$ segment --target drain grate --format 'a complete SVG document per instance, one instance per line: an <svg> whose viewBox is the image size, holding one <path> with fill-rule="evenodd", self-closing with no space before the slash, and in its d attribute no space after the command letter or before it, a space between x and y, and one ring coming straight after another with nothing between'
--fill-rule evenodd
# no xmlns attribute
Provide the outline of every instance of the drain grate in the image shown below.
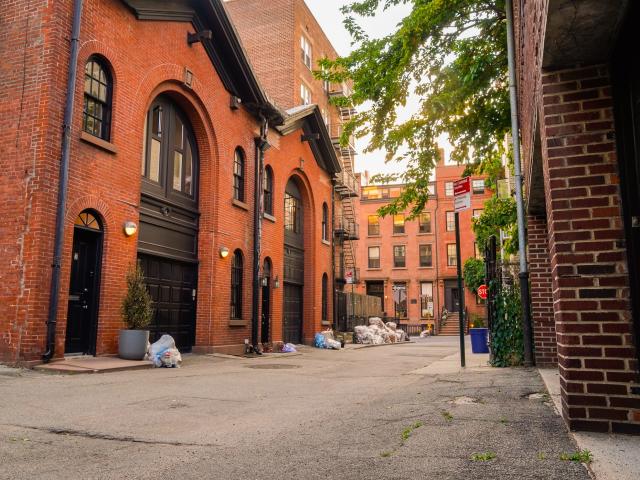
<svg viewBox="0 0 640 480"><path fill-rule="evenodd" d="M248 365L247 368L258 369L294 369L299 368L301 367L297 365L283 364L256 364L254 365Z"/></svg>

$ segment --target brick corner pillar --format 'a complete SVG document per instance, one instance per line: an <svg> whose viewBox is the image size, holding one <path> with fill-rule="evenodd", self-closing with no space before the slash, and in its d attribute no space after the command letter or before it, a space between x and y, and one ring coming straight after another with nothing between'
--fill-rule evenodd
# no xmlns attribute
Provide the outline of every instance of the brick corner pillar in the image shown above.
<svg viewBox="0 0 640 480"><path fill-rule="evenodd" d="M557 366L557 342L553 307L552 284L552 275L549 257L547 223L546 215L529 215L527 228L528 236L528 255L531 289L531 305L536 365L541 368L553 368Z"/></svg>
<svg viewBox="0 0 640 480"><path fill-rule="evenodd" d="M541 126L549 249L563 415L571 429L607 432L640 433L640 396L633 393L638 381L635 348L633 344L627 266L619 191L611 89L607 66L600 65L542 73L543 101L541 116Z"/></svg>

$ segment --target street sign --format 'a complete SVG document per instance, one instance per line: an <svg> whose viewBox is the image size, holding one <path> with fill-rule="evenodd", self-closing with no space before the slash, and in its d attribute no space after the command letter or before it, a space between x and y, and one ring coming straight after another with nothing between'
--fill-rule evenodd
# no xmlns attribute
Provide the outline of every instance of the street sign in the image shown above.
<svg viewBox="0 0 640 480"><path fill-rule="evenodd" d="M471 181L469 176L454 182L454 208L455 212L465 211L471 207Z"/></svg>
<svg viewBox="0 0 640 480"><path fill-rule="evenodd" d="M481 299L486 300L487 298L488 293L488 289L486 285L482 284L484 285L480 285L477 290L478 295Z"/></svg>
<svg viewBox="0 0 640 480"><path fill-rule="evenodd" d="M354 284L355 282L355 275L354 268L346 268L345 271L345 278L346 284Z"/></svg>

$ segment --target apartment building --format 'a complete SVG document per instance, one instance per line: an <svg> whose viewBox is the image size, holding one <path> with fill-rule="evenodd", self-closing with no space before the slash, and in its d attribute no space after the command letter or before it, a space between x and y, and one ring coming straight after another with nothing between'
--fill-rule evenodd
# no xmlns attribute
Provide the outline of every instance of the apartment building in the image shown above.
<svg viewBox="0 0 640 480"><path fill-rule="evenodd" d="M363 175L363 184L358 209L359 222L363 227L357 246L356 255L359 268L359 283L356 291L380 297L386 316L399 318L401 323L426 325L436 333L456 333L460 293L457 282L457 259L456 254L453 182L461 178L465 166L447 165L441 160L435 168L435 181L430 184L430 197L421 215L417 218L409 220L407 213L382 217L377 214L380 206L399 196L402 191L403 185L368 185L367 175ZM484 202L492 195L482 177L472 177L472 208L459 214L462 263L472 256L481 257L471 227L472 216L481 214ZM464 287L464 303L470 317L486 315L483 301ZM442 328L443 309L449 312L446 329Z"/></svg>
<svg viewBox="0 0 640 480"><path fill-rule="evenodd" d="M354 175L354 160L356 152L353 137L341 145L342 126L356 112L350 107L337 107L331 103L331 98L347 95L350 87L346 84L334 84L315 78L313 72L320 69L317 62L322 58L336 59L337 53L305 2L301 0L277 0L266 2L259 0L226 0L225 4L233 20L257 76L269 96L277 105L286 110L301 105L316 104L331 136L342 170L334 176L333 217L333 232L330 236L334 251L334 290L343 290L347 276L353 275L357 267L354 241L358 238L359 229L355 211L360 186Z"/></svg>

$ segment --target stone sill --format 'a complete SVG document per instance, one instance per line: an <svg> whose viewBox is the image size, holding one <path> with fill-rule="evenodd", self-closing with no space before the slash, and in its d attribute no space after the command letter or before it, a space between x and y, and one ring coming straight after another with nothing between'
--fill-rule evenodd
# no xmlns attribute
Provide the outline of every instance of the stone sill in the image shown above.
<svg viewBox="0 0 640 480"><path fill-rule="evenodd" d="M111 143L88 133L84 131L81 131L80 136L81 140L92 145L108 152L108 153L115 154L117 153L117 147Z"/></svg>
<svg viewBox="0 0 640 480"><path fill-rule="evenodd" d="M250 210L249 209L248 204L246 204L246 203L233 198L232 203L233 205L237 207L246 211Z"/></svg>
<svg viewBox="0 0 640 480"><path fill-rule="evenodd" d="M242 319L230 319L228 325L232 327L243 327L247 326L247 321Z"/></svg>

